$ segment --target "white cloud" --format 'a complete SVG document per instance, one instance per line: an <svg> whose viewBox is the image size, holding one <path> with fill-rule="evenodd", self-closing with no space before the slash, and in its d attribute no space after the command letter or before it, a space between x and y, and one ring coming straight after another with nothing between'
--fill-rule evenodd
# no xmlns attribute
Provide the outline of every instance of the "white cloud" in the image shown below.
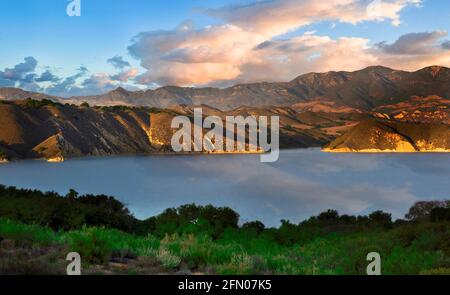
<svg viewBox="0 0 450 295"><path fill-rule="evenodd" d="M334 40L326 36L318 36L316 32L311 31L301 36L282 41L275 41L280 36L304 26L324 21L342 22L356 24L366 21L389 21L394 25L400 24L400 13L407 5L420 5L420 0L378 0L374 1L360 0L301 1L295 0L274 0L270 1L257 1L244 5L234 5L212 10L203 10L208 14L223 20L226 24L195 29L191 23L185 23L170 31L154 31L141 33L133 39L133 43L129 48L131 55L140 60L142 67L148 70L138 78L139 82L148 85L155 83L162 85L171 84L188 86L193 85L211 85L223 83L229 84L237 82L253 82L266 80L286 81L302 73L310 71L343 70L353 70L380 62L376 52L368 50L369 40L360 38L341 38Z"/></svg>
<svg viewBox="0 0 450 295"><path fill-rule="evenodd" d="M104 93L121 86L131 90L136 88L129 84L139 73L138 69L134 68L129 68L130 64L121 57L116 56L107 61L120 71L116 74L98 73L88 75L89 71L86 67L82 66L77 69L75 74L62 78L47 69L39 74L37 70L38 61L33 57L26 57L23 62L19 63L12 67L0 71L0 87L19 87L25 90L37 92L44 92L52 95L66 97L71 96L92 95Z"/></svg>
<svg viewBox="0 0 450 295"><path fill-rule="evenodd" d="M299 0L269 0L251 2L245 5L233 5L203 12L223 20L224 24L195 28L191 22L183 23L173 30L142 32L133 39L128 51L132 56L138 59L145 70L142 74L121 56L114 56L106 61L117 69L117 73L111 74L102 73L86 76L86 72L80 72L63 80L50 72L35 73L37 61L31 57L14 67L0 71L0 86L10 86L19 85L25 88L39 90L40 83L45 81L51 86L47 86L46 91L53 94L62 95L97 94L118 86L142 84L150 86L174 84L184 86L224 86L238 83L268 81L288 81L303 73L336 70L352 71L372 65L382 65L405 70L416 70L422 67L436 64L450 66L450 44L442 40L448 33L444 31L440 31L406 34L393 43L384 42L372 46L369 39L357 37L342 37L334 39L312 30L300 36L288 37L287 33L307 25L325 21L356 24L368 21L388 21L395 25L401 24L400 13L406 6L422 4L420 0L333 0L327 1Z"/></svg>
<svg viewBox="0 0 450 295"><path fill-rule="evenodd" d="M303 26L322 21L336 21L355 24L365 21L380 21L389 20L395 25L400 24L400 13L403 8L412 4L417 5L422 2L419 0L376 0L372 1L362 0L330 0L326 1L306 0L301 1L295 0L273 0L271 1L255 1L250 4L238 5L233 5L217 9L207 10L208 14L215 16L240 27L246 30L263 34L267 36L275 36Z"/></svg>

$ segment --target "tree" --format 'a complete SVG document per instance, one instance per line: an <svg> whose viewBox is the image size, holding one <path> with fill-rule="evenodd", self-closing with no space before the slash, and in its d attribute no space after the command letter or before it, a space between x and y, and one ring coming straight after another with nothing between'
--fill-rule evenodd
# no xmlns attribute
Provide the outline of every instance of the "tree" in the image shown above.
<svg viewBox="0 0 450 295"><path fill-rule="evenodd" d="M430 217L431 221L436 222L446 221L450 221L450 208L445 208L439 207L441 208L436 208L432 209L430 213Z"/></svg>
<svg viewBox="0 0 450 295"><path fill-rule="evenodd" d="M409 211L405 216L408 220L412 221L416 221L425 219L429 218L430 215L432 210L436 208L450 208L450 201L419 201L421 202L416 202L409 210Z"/></svg>
<svg viewBox="0 0 450 295"><path fill-rule="evenodd" d="M242 228L245 229L249 230L253 230L258 234L264 231L265 230L265 226L262 222L258 221L251 221L253 222L248 222L243 224Z"/></svg>
<svg viewBox="0 0 450 295"><path fill-rule="evenodd" d="M327 210L327 211L320 213L317 217L318 220L322 222L334 222L338 220L339 219L339 215L338 211L334 210Z"/></svg>
<svg viewBox="0 0 450 295"><path fill-rule="evenodd" d="M386 213L382 211L375 211L369 215L369 221L373 224L381 226L388 226L392 224L392 215L388 213Z"/></svg>
<svg viewBox="0 0 450 295"><path fill-rule="evenodd" d="M71 200L77 199L78 195L79 195L78 192L77 193L74 189L70 189L68 195L67 193L66 197Z"/></svg>

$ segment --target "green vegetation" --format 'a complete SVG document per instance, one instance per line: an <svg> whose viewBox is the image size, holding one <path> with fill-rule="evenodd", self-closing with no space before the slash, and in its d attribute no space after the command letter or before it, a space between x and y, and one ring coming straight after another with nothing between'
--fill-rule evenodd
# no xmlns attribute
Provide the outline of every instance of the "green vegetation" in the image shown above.
<svg viewBox="0 0 450 295"><path fill-rule="evenodd" d="M79 252L84 262L93 265L110 265L111 261L126 261L124 273L167 273L185 270L203 273L234 274L365 274L367 253L375 251L381 253L383 274L450 274L450 202L420 202L413 206L408 214L408 220L391 221L391 214L379 211L366 216L339 215L335 210L329 210L298 224L283 220L279 228L266 228L261 222L255 221L239 225L239 215L231 209L208 206L185 205L175 209L169 209L157 216L142 221L135 219L121 203L110 197L102 196L80 196L73 190L65 198L56 194L11 188L0 186L0 241L0 253L5 241L13 241L16 248L39 249L51 249L34 262L31 270L19 258L13 266L10 258L6 263L0 254L0 272L8 273L19 264L30 272L47 273L61 261L65 254L71 251Z"/></svg>
<svg viewBox="0 0 450 295"><path fill-rule="evenodd" d="M136 106L118 105L114 105L116 106L94 106L94 108L100 110L108 112L116 112L123 111L121 112L134 111L147 111L147 109L146 107Z"/></svg>
<svg viewBox="0 0 450 295"><path fill-rule="evenodd" d="M62 106L62 104L58 103L48 99L36 100L31 98L27 98L25 102L25 107L30 108L40 108L46 106Z"/></svg>

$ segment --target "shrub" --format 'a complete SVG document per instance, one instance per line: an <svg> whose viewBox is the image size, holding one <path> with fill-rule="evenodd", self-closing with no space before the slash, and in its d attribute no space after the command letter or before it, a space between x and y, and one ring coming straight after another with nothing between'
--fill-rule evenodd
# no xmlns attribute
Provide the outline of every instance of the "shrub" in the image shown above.
<svg viewBox="0 0 450 295"><path fill-rule="evenodd" d="M446 221L450 221L450 207L446 208L440 207L441 208L436 208L432 209L430 213L430 217L431 221L435 222Z"/></svg>
<svg viewBox="0 0 450 295"><path fill-rule="evenodd" d="M69 236L69 240L70 250L74 252L78 252L84 261L94 264L103 264L107 263L110 259L113 249L111 242L106 239L101 238L96 229L90 228L84 228L83 230L78 232L74 232Z"/></svg>
<svg viewBox="0 0 450 295"><path fill-rule="evenodd" d="M48 99L36 100L31 98L27 98L25 102L25 107L30 108L40 108L46 106L62 106L62 104L58 103Z"/></svg>
<svg viewBox="0 0 450 295"><path fill-rule="evenodd" d="M161 262L163 266L169 269L173 269L178 267L179 266L181 262L181 258L177 256L172 254L172 252L167 249L161 248L157 253L157 259Z"/></svg>
<svg viewBox="0 0 450 295"><path fill-rule="evenodd" d="M170 209L159 215L143 221L135 219L123 204L111 197L88 195L80 196L73 189L64 197L52 192L45 193L31 190L21 190L0 185L0 246L35 248L45 245L44 249L55 247L65 247L64 252L79 252L84 260L93 264L106 264L112 257L117 261L127 258L133 259L136 255L148 257L150 262L159 261L166 269L171 270L184 266L207 273L238 274L364 274L367 266L366 256L370 251L382 254L382 274L418 274L445 273L450 265L450 224L447 218L448 209L443 206L430 209L425 218L392 223L390 214L378 211L366 216L340 216L337 211L329 210L296 225L283 219L279 228L266 228L261 222L255 221L238 226L239 215L228 207L216 208L212 206L199 206L192 204ZM36 269L46 273L46 265L37 261ZM13 265L2 260L7 269Z"/></svg>
<svg viewBox="0 0 450 295"><path fill-rule="evenodd" d="M415 221L427 219L430 215L433 209L440 208L450 208L450 201L419 201L414 204L409 210L409 212L404 216L409 220Z"/></svg>
<svg viewBox="0 0 450 295"><path fill-rule="evenodd" d="M265 229L265 225L261 222L257 221L253 221L253 222L244 223L242 226L243 229L248 230L254 231L258 234L263 232Z"/></svg>
<svg viewBox="0 0 450 295"><path fill-rule="evenodd" d="M388 213L386 213L382 211L375 211L369 215L369 222L374 225L386 227L388 227L392 225L392 215Z"/></svg>

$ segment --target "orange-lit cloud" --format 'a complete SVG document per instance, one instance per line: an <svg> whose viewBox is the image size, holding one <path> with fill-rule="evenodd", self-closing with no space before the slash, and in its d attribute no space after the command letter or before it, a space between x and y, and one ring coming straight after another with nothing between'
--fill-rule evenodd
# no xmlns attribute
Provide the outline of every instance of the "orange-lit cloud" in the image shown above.
<svg viewBox="0 0 450 295"><path fill-rule="evenodd" d="M139 60L146 72L136 78L140 83L149 85L154 84L164 85L171 84L185 86L216 85L227 85L239 82L278 81L287 81L302 73L314 71L319 72L334 70L355 70L371 65L379 64L402 69L414 69L432 64L449 65L449 51L442 42L447 33L439 31L401 38L394 44L378 44L370 47L370 40L362 38L344 37L333 39L327 36L321 36L315 32L307 32L303 36L275 38L307 25L323 21L342 22L356 24L366 21L389 21L393 26L401 23L400 12L409 5L421 5L421 0L338 0L322 1L274 0L272 1L260 1L240 6L230 6L204 12L225 21L225 24L210 26L198 29L189 23L182 24L174 30L144 32L135 37L129 49L130 53ZM421 51L394 52L419 47Z"/></svg>

